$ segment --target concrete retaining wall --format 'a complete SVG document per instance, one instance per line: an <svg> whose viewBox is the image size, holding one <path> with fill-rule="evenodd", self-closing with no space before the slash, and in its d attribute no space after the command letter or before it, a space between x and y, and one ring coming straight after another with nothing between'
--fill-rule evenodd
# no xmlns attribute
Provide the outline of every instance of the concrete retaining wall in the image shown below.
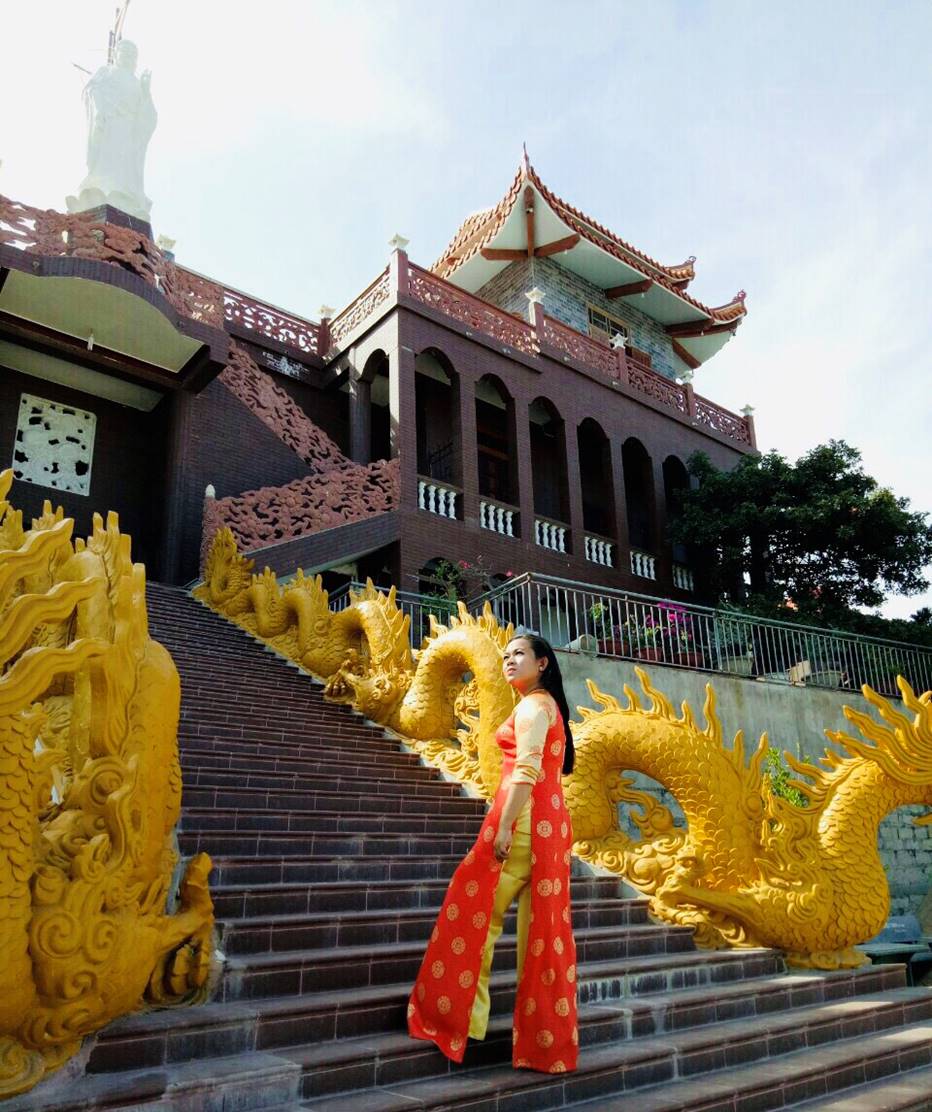
<svg viewBox="0 0 932 1112"><path fill-rule="evenodd" d="M844 704L872 714L869 703L858 693L776 684L652 664L647 669L653 684L677 707L685 698L701 723L706 683L712 681L717 698L717 710L726 738L730 739L739 728L744 730L746 748L751 748L765 730L773 746L815 760L828 744L823 732L826 728L857 733L843 717ZM924 807L905 807L885 818L879 831L879 848L891 887L891 914L917 912L932 883L932 827L916 827L912 821L924 812ZM593 705L584 681L591 677L601 690L621 698L624 682L641 691L632 662L562 652L558 653L570 707ZM637 777L637 785L655 790L663 803L681 817L671 796L646 778Z"/></svg>

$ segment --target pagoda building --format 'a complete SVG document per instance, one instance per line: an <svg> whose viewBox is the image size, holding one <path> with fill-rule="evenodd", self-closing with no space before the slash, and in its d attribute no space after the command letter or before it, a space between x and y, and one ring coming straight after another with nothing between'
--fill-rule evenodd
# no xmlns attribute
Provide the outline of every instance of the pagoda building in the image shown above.
<svg viewBox="0 0 932 1112"><path fill-rule="evenodd" d="M670 545L667 528L689 479L685 461L698 449L723 469L756 449L751 413L733 414L692 390L692 373L731 338L745 315L744 294L714 309L693 297L694 259L673 266L659 263L558 197L546 186L525 157L501 202L464 220L438 262L426 269L409 260L402 237L395 237L386 267L342 312L303 318L182 267L145 221L110 207L65 214L0 199L0 438L16 476L12 498L35 517L48 497L75 520L78 534L90 531L92 509L113 508L154 580L191 583L216 529L229 525L242 549L281 575L323 572L331 585L368 576L410 592L431 587L442 562L480 564L488 581L523 571L672 598L697 598L688 548Z"/></svg>

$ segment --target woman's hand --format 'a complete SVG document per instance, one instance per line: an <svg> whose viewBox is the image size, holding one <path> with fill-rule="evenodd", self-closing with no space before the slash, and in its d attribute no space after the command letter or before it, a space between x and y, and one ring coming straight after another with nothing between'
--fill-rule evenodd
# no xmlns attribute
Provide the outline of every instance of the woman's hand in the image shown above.
<svg viewBox="0 0 932 1112"><path fill-rule="evenodd" d="M512 831L506 827L500 827L495 839L493 847L493 851L497 860L504 862L508 855L512 844Z"/></svg>

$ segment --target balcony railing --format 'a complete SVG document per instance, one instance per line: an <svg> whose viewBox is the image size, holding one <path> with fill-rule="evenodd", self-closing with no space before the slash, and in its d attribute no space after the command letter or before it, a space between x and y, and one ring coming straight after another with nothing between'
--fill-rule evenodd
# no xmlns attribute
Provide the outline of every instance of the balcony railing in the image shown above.
<svg viewBox="0 0 932 1112"><path fill-rule="evenodd" d="M630 554L630 568L633 575L650 580L656 580L656 557L649 553L635 549L631 549Z"/></svg>
<svg viewBox="0 0 932 1112"><path fill-rule="evenodd" d="M684 565L674 563L672 567L672 577L675 586L684 591L694 591L694 577L691 569Z"/></svg>
<svg viewBox="0 0 932 1112"><path fill-rule="evenodd" d="M454 519L458 518L457 505L457 498L460 492L454 488L431 479L421 477L418 481L418 508L445 518Z"/></svg>
<svg viewBox="0 0 932 1112"><path fill-rule="evenodd" d="M477 614L488 601L500 623L538 631L557 647L580 649L589 645L601 655L732 675L743 675L770 682L858 690L864 682L884 694L896 697L895 675L903 675L918 692L932 688L932 650L896 642L765 619L534 574L528 572L473 600L468 609Z"/></svg>
<svg viewBox="0 0 932 1112"><path fill-rule="evenodd" d="M608 567L614 567L613 556L615 547L613 542L604 538L586 534L585 539L585 558L591 562Z"/></svg>
<svg viewBox="0 0 932 1112"><path fill-rule="evenodd" d="M411 296L429 307L463 323L469 328L491 337L500 343L533 356L538 350L534 330L521 318L505 312L445 281L417 266L408 264L408 291Z"/></svg>
<svg viewBox="0 0 932 1112"><path fill-rule="evenodd" d="M224 321L223 290L221 286L178 265L141 231L103 221L93 212L61 213L51 210L41 210L0 196L0 245L14 248L32 256L65 257L108 264L124 272L128 271L161 293L176 310L194 321L222 329Z"/></svg>
<svg viewBox="0 0 932 1112"><path fill-rule="evenodd" d="M321 355L320 326L267 304L231 288L225 288L223 292L225 319L229 328L248 339L258 342L269 340L301 353Z"/></svg>
<svg viewBox="0 0 932 1112"><path fill-rule="evenodd" d="M535 543L541 547L562 553L567 552L566 545L567 527L560 523L541 518L535 518Z"/></svg>
<svg viewBox="0 0 932 1112"><path fill-rule="evenodd" d="M479 521L481 527L508 537L516 537L515 524L518 512L516 508L499 503L481 499Z"/></svg>

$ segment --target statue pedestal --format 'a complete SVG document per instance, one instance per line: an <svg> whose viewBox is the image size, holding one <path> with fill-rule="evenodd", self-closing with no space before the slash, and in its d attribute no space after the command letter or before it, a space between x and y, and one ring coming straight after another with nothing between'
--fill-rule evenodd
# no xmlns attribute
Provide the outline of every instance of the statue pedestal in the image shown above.
<svg viewBox="0 0 932 1112"><path fill-rule="evenodd" d="M67 197L69 212L85 214L95 221L128 228L154 241L152 227L150 222L137 216L128 213L110 204L101 204L93 207L83 208L72 207L72 202L77 198Z"/></svg>

